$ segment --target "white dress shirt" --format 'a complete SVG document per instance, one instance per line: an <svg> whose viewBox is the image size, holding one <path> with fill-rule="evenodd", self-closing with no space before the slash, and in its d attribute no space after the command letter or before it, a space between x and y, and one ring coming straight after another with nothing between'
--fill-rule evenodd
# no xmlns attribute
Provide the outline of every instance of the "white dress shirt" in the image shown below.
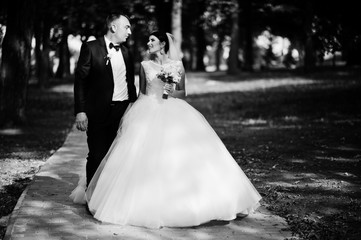
<svg viewBox="0 0 361 240"><path fill-rule="evenodd" d="M124 60L121 49L120 48L117 52L115 48L110 49L109 47L110 41L104 36L106 47L107 47L108 55L110 58L110 62L112 69L113 76L114 82L114 87L112 100L115 101L122 101L127 100L129 99L128 95L128 91L126 79L126 68Z"/></svg>

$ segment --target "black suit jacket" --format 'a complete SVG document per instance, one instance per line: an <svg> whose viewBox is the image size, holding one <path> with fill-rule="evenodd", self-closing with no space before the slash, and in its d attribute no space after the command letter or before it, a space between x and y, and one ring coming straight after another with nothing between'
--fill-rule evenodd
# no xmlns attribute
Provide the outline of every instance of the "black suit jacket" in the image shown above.
<svg viewBox="0 0 361 240"><path fill-rule="evenodd" d="M81 49L80 54L75 72L74 93L74 109L75 113L84 112L87 114L89 121L104 122L108 116L110 111L110 105L112 100L114 85L113 75L110 62L106 65L107 48L106 47L104 37L102 37L95 40L83 43ZM129 102L133 102L137 99L136 89L134 82L134 64L130 51L122 44L121 49L126 67L126 78L128 89Z"/></svg>

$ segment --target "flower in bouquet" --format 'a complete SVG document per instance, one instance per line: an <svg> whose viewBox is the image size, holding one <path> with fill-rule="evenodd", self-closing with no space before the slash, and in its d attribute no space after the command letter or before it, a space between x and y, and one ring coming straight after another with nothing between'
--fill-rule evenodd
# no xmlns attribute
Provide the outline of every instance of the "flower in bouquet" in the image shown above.
<svg viewBox="0 0 361 240"><path fill-rule="evenodd" d="M156 76L164 82L168 84L170 84L174 85L179 83L181 79L182 72L180 67L179 66L169 65L165 67L161 69L161 70ZM163 92L163 99L167 99L168 97L168 93L165 89Z"/></svg>

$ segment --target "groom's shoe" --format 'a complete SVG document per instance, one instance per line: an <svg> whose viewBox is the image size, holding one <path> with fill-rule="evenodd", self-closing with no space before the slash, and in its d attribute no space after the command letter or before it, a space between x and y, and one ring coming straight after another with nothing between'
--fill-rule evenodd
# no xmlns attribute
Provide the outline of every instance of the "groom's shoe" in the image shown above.
<svg viewBox="0 0 361 240"><path fill-rule="evenodd" d="M87 202L85 205L86 210L88 214L93 215L90 210Z"/></svg>

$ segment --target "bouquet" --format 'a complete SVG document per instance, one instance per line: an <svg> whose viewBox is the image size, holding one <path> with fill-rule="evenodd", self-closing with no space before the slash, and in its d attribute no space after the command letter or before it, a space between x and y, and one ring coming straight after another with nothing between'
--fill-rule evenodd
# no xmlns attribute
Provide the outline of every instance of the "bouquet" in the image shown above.
<svg viewBox="0 0 361 240"><path fill-rule="evenodd" d="M181 75L182 73L181 68L173 65L169 65L165 67L161 69L161 70L156 76L164 82L170 84L174 85L179 83L181 79ZM165 99L169 98L168 97L168 92L165 90L164 89L162 98Z"/></svg>

